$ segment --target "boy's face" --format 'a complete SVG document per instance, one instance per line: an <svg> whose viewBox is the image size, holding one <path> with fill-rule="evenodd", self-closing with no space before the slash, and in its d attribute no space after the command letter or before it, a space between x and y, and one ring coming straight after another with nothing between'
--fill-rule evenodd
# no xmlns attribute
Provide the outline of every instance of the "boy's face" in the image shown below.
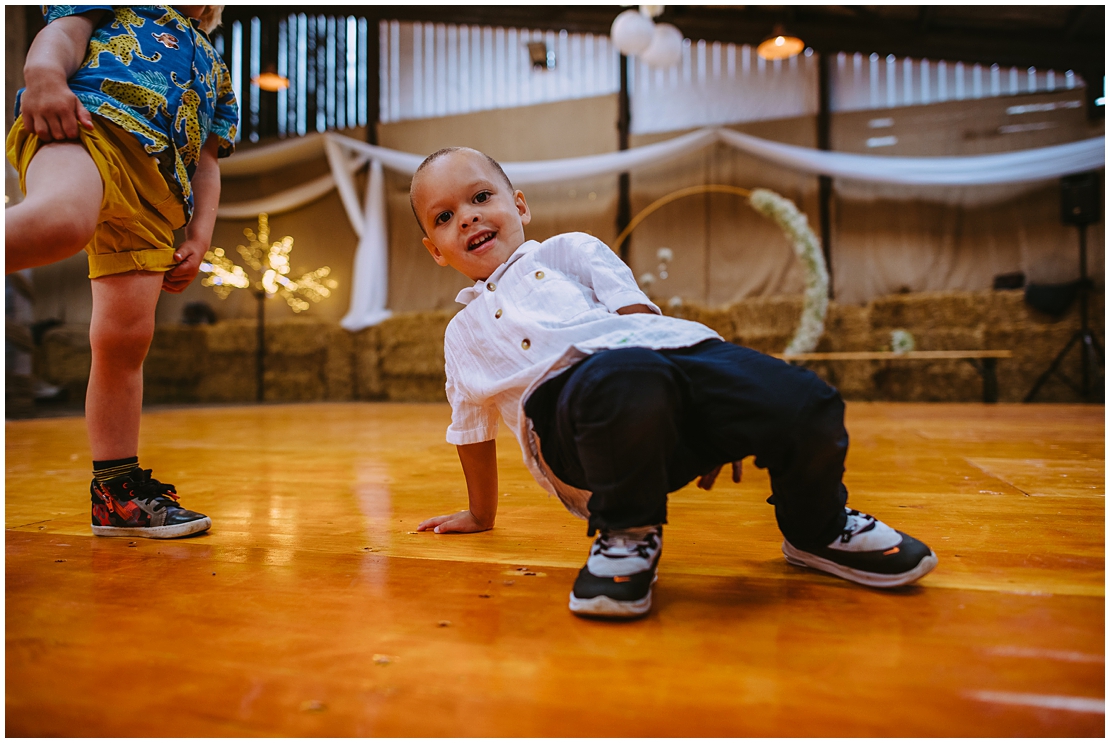
<svg viewBox="0 0 1110 743"><path fill-rule="evenodd" d="M413 201L416 213L426 233L423 243L438 264L454 268L472 280L485 280L525 242L524 228L530 221L530 212L521 190L513 191L482 155L473 151L461 150L446 154L431 163L421 172L413 190Z"/></svg>

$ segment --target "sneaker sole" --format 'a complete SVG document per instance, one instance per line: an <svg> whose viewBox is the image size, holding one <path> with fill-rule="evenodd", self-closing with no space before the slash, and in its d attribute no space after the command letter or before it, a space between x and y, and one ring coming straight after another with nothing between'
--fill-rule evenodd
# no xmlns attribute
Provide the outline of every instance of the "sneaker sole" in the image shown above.
<svg viewBox="0 0 1110 743"><path fill-rule="evenodd" d="M579 616L622 617L629 618L642 616L648 613L651 607L652 593L650 589L644 598L633 602L623 602L614 600L606 596L599 596L587 599L579 599L571 591L569 606L571 612Z"/></svg>
<svg viewBox="0 0 1110 743"><path fill-rule="evenodd" d="M118 527L91 525L93 535L105 537L134 537L160 539L166 539L180 537L205 531L211 528L212 523L210 518L204 518L180 524L154 527Z"/></svg>
<svg viewBox="0 0 1110 743"><path fill-rule="evenodd" d="M910 584L932 571L938 563L935 553L931 552L918 563L912 570L897 574L882 574L863 571L847 567L831 561L797 549L785 540L781 548L788 563L798 566L811 568L843 578L869 587L890 588Z"/></svg>

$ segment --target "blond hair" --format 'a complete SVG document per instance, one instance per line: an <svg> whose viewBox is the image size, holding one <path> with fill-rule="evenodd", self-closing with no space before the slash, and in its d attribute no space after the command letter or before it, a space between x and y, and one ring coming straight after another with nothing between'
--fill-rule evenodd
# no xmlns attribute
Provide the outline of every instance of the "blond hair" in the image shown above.
<svg viewBox="0 0 1110 743"><path fill-rule="evenodd" d="M202 30L206 33L211 33L222 24L222 13L225 5L206 5L199 18L199 22Z"/></svg>

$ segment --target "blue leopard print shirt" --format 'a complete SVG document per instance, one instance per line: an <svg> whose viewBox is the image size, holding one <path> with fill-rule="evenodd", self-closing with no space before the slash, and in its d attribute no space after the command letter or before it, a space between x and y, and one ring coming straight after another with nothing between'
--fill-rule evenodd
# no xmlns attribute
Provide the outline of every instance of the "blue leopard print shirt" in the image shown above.
<svg viewBox="0 0 1110 743"><path fill-rule="evenodd" d="M228 71L206 35L195 22L169 6L147 6L51 5L42 7L47 24L61 17L104 10L90 38L87 56L76 73L69 80L69 86L87 110L132 133L158 163L160 171L183 202L187 220L191 217L194 202L190 180L195 172L203 144L212 134L220 139L219 157L232 154L239 120L239 110ZM21 91L16 99L15 115L19 116Z"/></svg>

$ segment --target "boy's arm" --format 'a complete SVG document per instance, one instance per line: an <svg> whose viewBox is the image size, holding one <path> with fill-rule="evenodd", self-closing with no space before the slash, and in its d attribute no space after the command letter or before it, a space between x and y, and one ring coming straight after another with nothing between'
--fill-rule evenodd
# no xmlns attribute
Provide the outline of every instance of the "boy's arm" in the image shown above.
<svg viewBox="0 0 1110 743"><path fill-rule="evenodd" d="M606 245L595 238L576 240L572 249L553 255L555 266L593 291L599 300L612 312L620 314L661 314L638 285L629 267Z"/></svg>
<svg viewBox="0 0 1110 743"><path fill-rule="evenodd" d="M498 483L495 439L483 442L457 446L467 486L470 509L453 514L434 517L424 521L418 527L418 531L432 530L436 533L467 533L483 531L493 528L498 502Z"/></svg>
<svg viewBox="0 0 1110 743"><path fill-rule="evenodd" d="M185 239L174 254L175 266L164 274L163 289L171 293L180 293L191 283L198 273L203 257L210 247L221 191L220 173L217 158L220 145L219 136L209 136L201 151L197 167L191 182L193 192L194 206L192 217L185 230Z"/></svg>
<svg viewBox="0 0 1110 743"><path fill-rule="evenodd" d="M68 79L77 71L85 57L90 37L103 10L59 18L51 22L38 33L29 49L24 68L26 85L20 100L20 111L26 129L33 132L44 142L71 140L77 138L79 125L91 130L93 125L92 117L68 86Z"/></svg>

